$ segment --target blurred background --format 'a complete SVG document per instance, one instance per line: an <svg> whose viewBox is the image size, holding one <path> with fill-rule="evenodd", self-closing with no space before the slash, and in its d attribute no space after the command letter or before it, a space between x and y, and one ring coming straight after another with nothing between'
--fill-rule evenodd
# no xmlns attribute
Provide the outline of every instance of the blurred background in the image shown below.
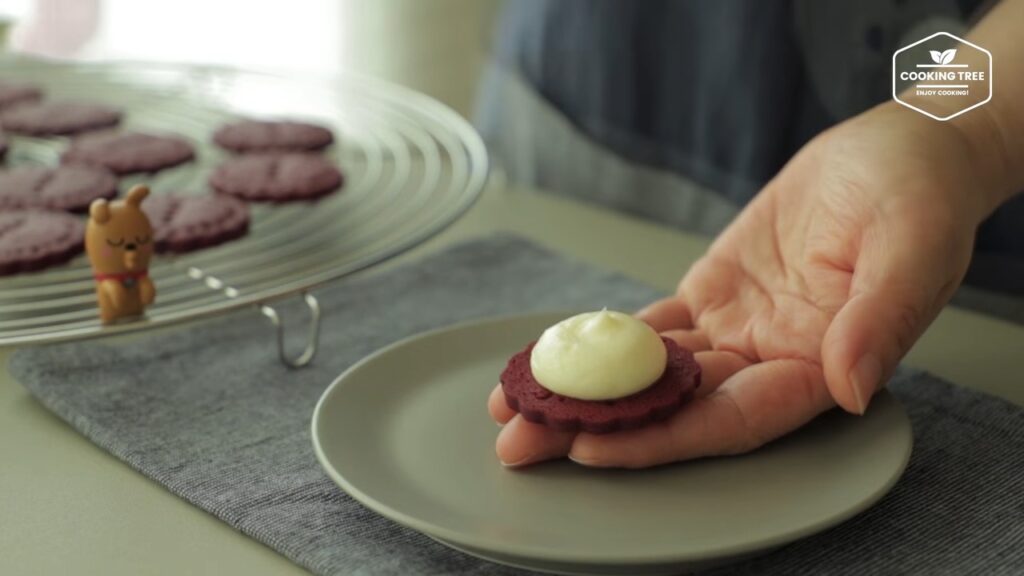
<svg viewBox="0 0 1024 576"><path fill-rule="evenodd" d="M328 75L342 70L368 74L407 85L444 101L467 117L472 113L477 81L486 57L499 0L264 0L259 2L188 0L165 2L130 0L0 0L0 40L8 52L64 60L139 60L224 65L286 73Z"/></svg>

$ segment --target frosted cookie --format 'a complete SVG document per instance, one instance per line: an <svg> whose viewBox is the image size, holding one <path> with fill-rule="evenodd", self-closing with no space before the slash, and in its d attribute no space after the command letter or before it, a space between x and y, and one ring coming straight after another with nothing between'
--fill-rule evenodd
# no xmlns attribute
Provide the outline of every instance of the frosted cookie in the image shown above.
<svg viewBox="0 0 1024 576"><path fill-rule="evenodd" d="M636 428L667 418L692 398L700 382L700 368L691 352L680 347L672 340L661 337L645 324L631 316L617 312L601 311L572 317L548 329L539 339L511 358L501 375L500 381L507 405L528 420L560 430L605 433Z"/></svg>

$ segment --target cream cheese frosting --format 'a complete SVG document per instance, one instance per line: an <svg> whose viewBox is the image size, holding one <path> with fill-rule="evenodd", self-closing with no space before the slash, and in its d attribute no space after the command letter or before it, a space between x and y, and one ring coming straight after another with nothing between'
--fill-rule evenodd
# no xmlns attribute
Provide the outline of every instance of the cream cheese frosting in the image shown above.
<svg viewBox="0 0 1024 576"><path fill-rule="evenodd" d="M530 361L532 373L537 382L554 393L583 400L609 400L625 397L643 390L659 379L665 369L667 354L662 338L648 325L630 315L614 311L604 310L580 314L566 319L548 328L533 347Z"/></svg>

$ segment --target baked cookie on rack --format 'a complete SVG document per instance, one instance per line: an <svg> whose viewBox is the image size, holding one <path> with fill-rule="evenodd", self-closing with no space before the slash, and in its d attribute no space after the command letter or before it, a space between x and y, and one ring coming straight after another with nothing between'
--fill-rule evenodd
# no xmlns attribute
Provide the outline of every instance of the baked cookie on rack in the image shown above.
<svg viewBox="0 0 1024 576"><path fill-rule="evenodd" d="M87 211L90 203L98 198L111 199L117 195L117 178L106 169L87 166L64 166L58 167L34 166L18 166L5 170L0 170L0 211L16 210L32 208L81 212Z"/></svg>
<svg viewBox="0 0 1024 576"><path fill-rule="evenodd" d="M338 168L320 154L291 152L287 153L259 153L237 156L220 165L210 177L209 183L216 192L249 201L279 203L317 199L335 191L342 186L343 177Z"/></svg>
<svg viewBox="0 0 1024 576"><path fill-rule="evenodd" d="M0 276L34 271L67 262L83 251L84 235L84 224L77 218L64 212L31 209L25 210L0 211Z"/></svg>
<svg viewBox="0 0 1024 576"><path fill-rule="evenodd" d="M247 203L225 195L186 195L162 194L150 196L143 202L142 208L151 222L156 251L163 253L177 253L193 251L218 245L244 236L248 231L250 219Z"/></svg>
<svg viewBox="0 0 1024 576"><path fill-rule="evenodd" d="M36 85L5 80L0 80L0 111L21 104L36 102L42 99L43 93L41 89Z"/></svg>
<svg viewBox="0 0 1024 576"><path fill-rule="evenodd" d="M62 157L62 163L100 166L118 175L137 173L153 173L191 161L195 156L193 147L185 139L175 136L168 136L134 132L105 131L90 133L74 138Z"/></svg>
<svg viewBox="0 0 1024 576"><path fill-rule="evenodd" d="M42 137L71 135L97 129L115 126L120 122L122 115L120 110L104 105L72 101L45 101L19 105L0 111L0 126L10 132L25 135Z"/></svg>
<svg viewBox="0 0 1024 576"><path fill-rule="evenodd" d="M212 139L220 147L232 152L241 153L279 151L316 151L321 150L332 144L334 140L332 132L321 126L305 122L281 120L244 120L219 127Z"/></svg>

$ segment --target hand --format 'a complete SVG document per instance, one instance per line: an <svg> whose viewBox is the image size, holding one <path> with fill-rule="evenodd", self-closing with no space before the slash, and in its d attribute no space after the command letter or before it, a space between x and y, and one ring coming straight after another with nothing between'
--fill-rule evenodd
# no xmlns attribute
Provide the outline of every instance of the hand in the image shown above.
<svg viewBox="0 0 1024 576"><path fill-rule="evenodd" d="M683 278L675 296L654 303L638 314L657 330L695 352L704 374L698 397L666 421L637 430L603 435L563 433L526 421L506 406L500 386L490 395L489 412L504 427L497 440L497 454L504 464L514 466L567 456L585 465L604 467L644 467L680 460L750 451L797 428L837 404L851 413L862 414L874 394L955 291L968 266L977 225L990 208L973 187L978 180L966 142L955 128L898 107L884 105L821 134L801 150L728 227Z"/></svg>

